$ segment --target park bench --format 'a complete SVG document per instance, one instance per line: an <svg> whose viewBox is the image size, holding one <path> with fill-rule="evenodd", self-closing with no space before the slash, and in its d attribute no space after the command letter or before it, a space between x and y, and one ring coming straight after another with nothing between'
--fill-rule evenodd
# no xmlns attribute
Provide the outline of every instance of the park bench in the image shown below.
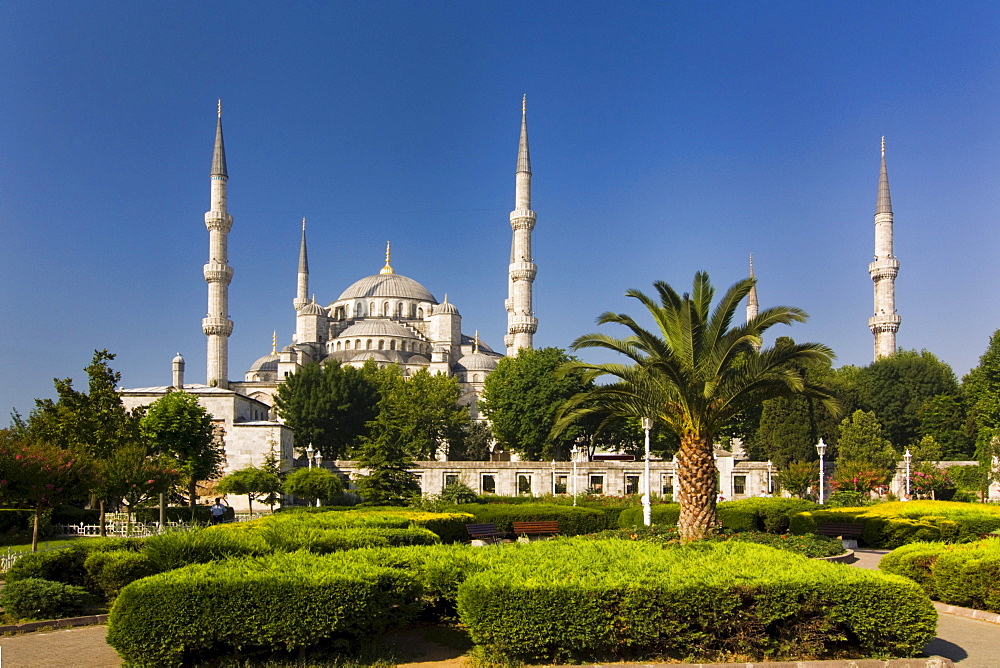
<svg viewBox="0 0 1000 668"><path fill-rule="evenodd" d="M466 530L471 540L478 540L484 543L493 543L498 542L505 536L497 528L495 524L491 523L486 523L482 524L465 524Z"/></svg>
<svg viewBox="0 0 1000 668"><path fill-rule="evenodd" d="M823 523L818 525L815 534L826 536L842 539L841 540L845 548L852 549L857 547L857 541L862 535L863 526L859 524L845 523Z"/></svg>
<svg viewBox="0 0 1000 668"><path fill-rule="evenodd" d="M517 536L519 541L524 537L529 541L532 536L546 536L550 537L559 534L560 530L557 521L536 521L532 522L513 522L513 533Z"/></svg>

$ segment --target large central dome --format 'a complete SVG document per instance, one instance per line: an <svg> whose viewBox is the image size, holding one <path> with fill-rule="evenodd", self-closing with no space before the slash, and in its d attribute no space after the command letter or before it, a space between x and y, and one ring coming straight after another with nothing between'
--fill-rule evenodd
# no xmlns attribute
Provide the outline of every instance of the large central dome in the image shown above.
<svg viewBox="0 0 1000 668"><path fill-rule="evenodd" d="M364 298L400 298L437 303L436 299L426 288L416 281L403 275L392 273L381 273L360 279L347 288L339 297L337 301Z"/></svg>

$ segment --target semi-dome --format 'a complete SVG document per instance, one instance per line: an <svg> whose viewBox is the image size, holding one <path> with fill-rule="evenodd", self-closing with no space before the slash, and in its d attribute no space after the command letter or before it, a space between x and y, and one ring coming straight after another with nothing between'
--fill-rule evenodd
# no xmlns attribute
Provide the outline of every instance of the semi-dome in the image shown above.
<svg viewBox="0 0 1000 668"><path fill-rule="evenodd" d="M357 354L352 358L351 362L364 362L369 360L373 360L377 362L390 363L393 361L384 351L374 350L367 350Z"/></svg>
<svg viewBox="0 0 1000 668"><path fill-rule="evenodd" d="M380 336L410 338L417 338L414 331L391 320L385 319L370 319L360 321L350 326L338 335L337 338L345 338L371 336Z"/></svg>
<svg viewBox="0 0 1000 668"><path fill-rule="evenodd" d="M435 303L437 301L427 289L416 281L403 275L392 273L383 273L362 278L351 285L339 296L338 301L358 299L377 298L397 298L410 299Z"/></svg>

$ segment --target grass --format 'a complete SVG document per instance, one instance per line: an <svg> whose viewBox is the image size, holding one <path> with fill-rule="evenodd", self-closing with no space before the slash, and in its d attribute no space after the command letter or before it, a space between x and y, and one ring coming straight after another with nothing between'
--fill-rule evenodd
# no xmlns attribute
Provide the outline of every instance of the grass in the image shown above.
<svg viewBox="0 0 1000 668"><path fill-rule="evenodd" d="M93 537L77 536L63 538L50 540L38 540L38 552L67 547L78 540L85 540ZM31 552L31 542L9 545L0 545L0 553L4 553L8 552L17 553Z"/></svg>

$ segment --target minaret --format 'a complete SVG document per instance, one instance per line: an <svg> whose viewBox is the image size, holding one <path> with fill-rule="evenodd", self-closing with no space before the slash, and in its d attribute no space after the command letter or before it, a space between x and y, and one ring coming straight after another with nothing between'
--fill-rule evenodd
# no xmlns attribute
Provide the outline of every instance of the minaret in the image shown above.
<svg viewBox="0 0 1000 668"><path fill-rule="evenodd" d="M302 232L299 259L298 263L297 286L297 295L293 302L294 309L297 311L309 302L308 296L309 282L309 273L307 256L306 233L306 218L302 217Z"/></svg>
<svg viewBox="0 0 1000 668"><path fill-rule="evenodd" d="M509 270L509 295L505 305L508 315L508 332L504 339L508 356L516 355L521 348L532 348L532 338L537 329L537 319L533 314L532 285L538 269L533 261L531 246L531 234L536 222L536 215L531 209L531 176L526 117L526 94L522 101L522 120L516 174L515 208L509 216L513 232Z"/></svg>
<svg viewBox="0 0 1000 668"><path fill-rule="evenodd" d="M896 353L896 333L899 329L901 318L896 313L894 297L894 282L899 270L899 262L895 257L893 251L893 218L885 156L885 144L883 136L881 151L881 165L877 204L874 220L875 224L875 259L869 266L869 272L874 284L874 315L869 320L869 326L874 336L874 360Z"/></svg>
<svg viewBox="0 0 1000 668"><path fill-rule="evenodd" d="M759 308L758 305L758 299L756 287L756 284L754 284L747 296L746 314L748 323L753 319L757 317ZM755 278L752 255L751 253L749 261L749 270L751 279Z"/></svg>
<svg viewBox="0 0 1000 668"><path fill-rule="evenodd" d="M227 183L228 177L224 148L220 100L218 106L218 120L211 172L211 208L205 215L205 223L208 230L210 243L209 260L204 266L204 276L208 286L208 312L201 325L207 338L207 384L223 388L228 387L228 337L232 334L233 323L228 316L228 287L232 279L233 269L228 265L227 248L227 237L232 225L232 218L227 211Z"/></svg>

